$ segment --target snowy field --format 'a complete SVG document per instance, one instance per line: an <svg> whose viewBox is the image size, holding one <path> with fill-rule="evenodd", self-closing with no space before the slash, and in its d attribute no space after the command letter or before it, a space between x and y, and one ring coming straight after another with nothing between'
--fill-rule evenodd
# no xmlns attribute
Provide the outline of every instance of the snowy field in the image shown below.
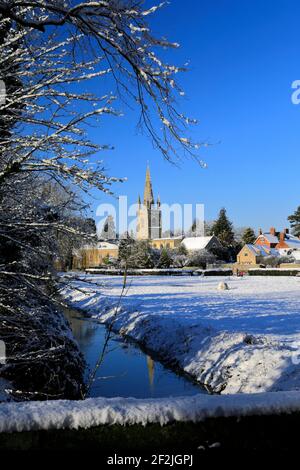
<svg viewBox="0 0 300 470"><path fill-rule="evenodd" d="M149 349L156 352L164 362L176 366L206 385L213 391L227 394L295 390L300 390L300 297L300 278L292 277L264 277L224 278L230 287L229 291L220 291L216 288L223 277L170 277L148 276L128 278L126 295L120 300L123 277L113 277L90 275L85 277L85 282L74 281L62 292L72 305L83 309L89 314L103 322L113 321L115 330L134 339Z"/></svg>

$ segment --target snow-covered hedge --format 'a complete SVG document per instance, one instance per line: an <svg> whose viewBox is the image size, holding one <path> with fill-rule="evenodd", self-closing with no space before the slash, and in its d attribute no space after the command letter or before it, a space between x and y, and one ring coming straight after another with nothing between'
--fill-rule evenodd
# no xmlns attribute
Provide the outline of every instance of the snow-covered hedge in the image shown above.
<svg viewBox="0 0 300 470"><path fill-rule="evenodd" d="M149 269L128 269L127 272L128 275L144 275L181 276L203 275L204 276L225 276L232 275L232 269L224 269L220 268L203 270L201 269L189 269L167 268L163 269L155 268ZM90 268L85 270L87 274L108 275L124 275L124 269L112 269L94 268Z"/></svg>
<svg viewBox="0 0 300 470"><path fill-rule="evenodd" d="M128 275L193 275L193 270L182 269L172 268L163 269L155 268L148 269L128 269L127 272ZM90 268L85 270L87 274L114 275L124 275L124 269L110 269L94 268Z"/></svg>
<svg viewBox="0 0 300 470"><path fill-rule="evenodd" d="M300 273L300 269L298 268L283 269L277 268L259 268L255 269L249 269L247 273L251 276L296 276Z"/></svg>

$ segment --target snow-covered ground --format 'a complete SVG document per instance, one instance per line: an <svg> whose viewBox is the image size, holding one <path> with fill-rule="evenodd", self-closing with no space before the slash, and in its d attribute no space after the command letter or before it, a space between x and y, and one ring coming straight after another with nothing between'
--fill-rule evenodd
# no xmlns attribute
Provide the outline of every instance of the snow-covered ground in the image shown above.
<svg viewBox="0 0 300 470"><path fill-rule="evenodd" d="M224 278L217 277L200 278L186 277L169 277L149 276L127 278L127 293L120 302L119 298L123 281L122 277L113 277L90 275L84 278L89 282L74 281L64 291L64 295L74 307L81 308L104 323L114 320L114 329L130 337L159 354L165 362L175 365L210 387L213 391L230 394L290 390L300 390L300 319L300 277L263 277L226 278L230 289L226 291L216 290L219 283Z"/></svg>

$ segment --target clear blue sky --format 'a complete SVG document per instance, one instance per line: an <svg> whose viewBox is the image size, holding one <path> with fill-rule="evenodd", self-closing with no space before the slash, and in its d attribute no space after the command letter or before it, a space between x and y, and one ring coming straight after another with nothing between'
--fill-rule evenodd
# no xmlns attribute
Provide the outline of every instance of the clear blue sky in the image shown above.
<svg viewBox="0 0 300 470"><path fill-rule="evenodd" d="M153 27L156 32L180 43L180 49L171 53L171 59L180 64L190 60L190 71L182 75L180 81L186 93L182 101L182 108L188 115L199 119L199 124L192 134L196 140L214 143L200 154L209 166L203 170L192 160L183 161L179 168L164 161L158 151L154 150L148 138L137 134L132 112L125 111L123 118L105 122L99 128L91 130L90 137L100 143L115 144L116 150L105 154L105 165L109 173L116 176L127 176L128 182L114 187L117 194L127 194L131 203L136 201L138 193L142 193L147 161L149 159L155 195L159 191L162 202L205 203L206 220L214 219L222 206L226 206L229 216L236 226L249 226L267 228L273 225L279 228L287 225L286 217L300 204L300 105L296 106L291 103L291 83L300 77L300 2L296 0L172 0L171 4L152 17ZM111 198L98 193L97 199L92 200L93 209L101 202L114 202Z"/></svg>

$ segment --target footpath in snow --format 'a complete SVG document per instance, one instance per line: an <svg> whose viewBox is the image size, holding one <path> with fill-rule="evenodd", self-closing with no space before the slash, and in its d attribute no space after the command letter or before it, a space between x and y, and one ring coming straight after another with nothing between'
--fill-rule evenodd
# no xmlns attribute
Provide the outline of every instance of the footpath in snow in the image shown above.
<svg viewBox="0 0 300 470"><path fill-rule="evenodd" d="M222 278L218 277L199 278L187 277L163 277L157 276L128 278L126 295L119 301L123 278L115 276L110 277L94 275L89 275L80 280L72 281L62 292L66 299L73 307L83 309L89 315L104 323L114 322L114 330L128 336L159 355L162 361L183 370L201 383L210 387L212 391L227 394L296 390L300 390L300 298L300 279L295 277L263 277L225 278L230 289L226 291L218 291L217 287Z"/></svg>

